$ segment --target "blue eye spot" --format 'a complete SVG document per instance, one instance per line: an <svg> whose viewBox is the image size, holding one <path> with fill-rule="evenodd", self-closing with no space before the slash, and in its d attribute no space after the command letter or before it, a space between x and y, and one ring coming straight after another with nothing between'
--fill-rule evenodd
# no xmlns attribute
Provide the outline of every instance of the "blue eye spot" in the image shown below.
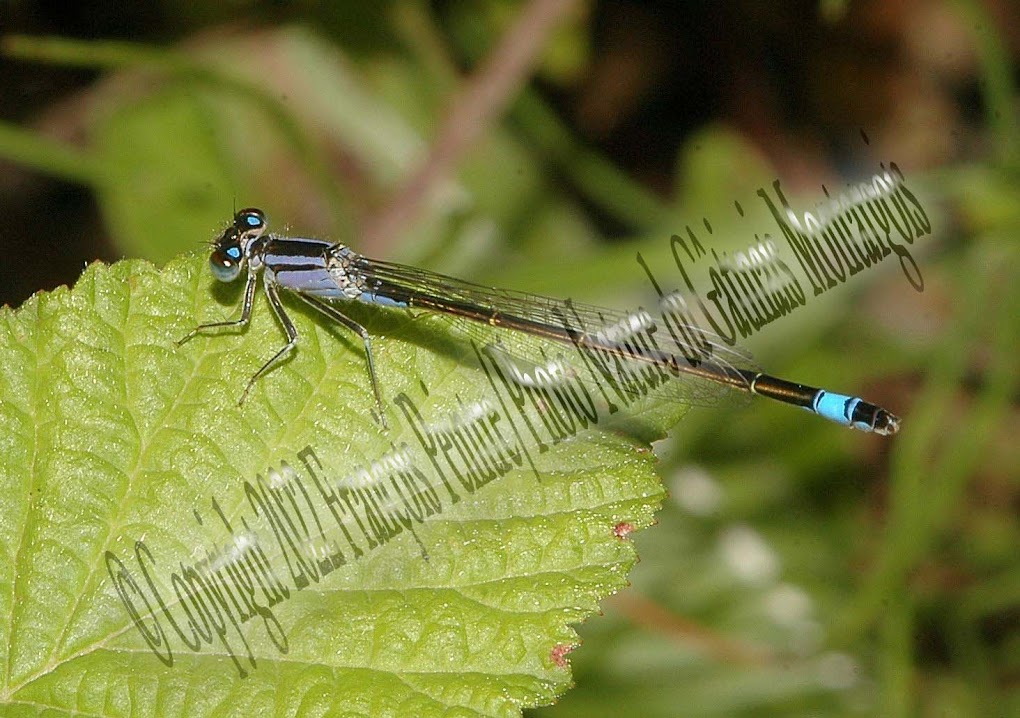
<svg viewBox="0 0 1020 718"><path fill-rule="evenodd" d="M249 215L245 218L250 227L258 227L261 223L260 218L254 215Z"/></svg>
<svg viewBox="0 0 1020 718"><path fill-rule="evenodd" d="M240 259L241 255L241 251L239 247L230 247L225 252L230 258L236 260Z"/></svg>

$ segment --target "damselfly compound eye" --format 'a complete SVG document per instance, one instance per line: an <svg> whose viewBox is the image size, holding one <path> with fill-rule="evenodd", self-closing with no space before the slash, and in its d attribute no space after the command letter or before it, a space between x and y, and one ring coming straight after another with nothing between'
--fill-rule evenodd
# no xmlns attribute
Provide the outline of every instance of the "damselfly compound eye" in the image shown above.
<svg viewBox="0 0 1020 718"><path fill-rule="evenodd" d="M246 233L254 233L258 236L266 228L267 224L265 215L259 208L248 208L239 211L235 216L234 222L234 226L239 232Z"/></svg>
<svg viewBox="0 0 1020 718"><path fill-rule="evenodd" d="M240 272L243 254L239 244L234 243L227 245L218 245L210 257L210 268L217 280L224 282L230 282L237 278Z"/></svg>

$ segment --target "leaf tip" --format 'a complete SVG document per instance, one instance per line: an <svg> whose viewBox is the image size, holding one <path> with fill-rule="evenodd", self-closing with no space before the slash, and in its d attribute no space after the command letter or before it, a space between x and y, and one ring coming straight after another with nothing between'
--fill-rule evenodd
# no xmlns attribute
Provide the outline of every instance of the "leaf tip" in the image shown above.
<svg viewBox="0 0 1020 718"><path fill-rule="evenodd" d="M569 669L570 664L567 655L574 650L577 646L576 644L558 644L550 651L550 659L558 668L565 669Z"/></svg>

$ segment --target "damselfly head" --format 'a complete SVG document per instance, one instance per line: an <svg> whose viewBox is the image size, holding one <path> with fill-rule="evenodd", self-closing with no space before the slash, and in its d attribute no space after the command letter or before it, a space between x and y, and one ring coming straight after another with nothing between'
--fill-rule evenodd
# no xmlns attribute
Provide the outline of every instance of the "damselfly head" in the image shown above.
<svg viewBox="0 0 1020 718"><path fill-rule="evenodd" d="M216 242L209 261L211 270L216 279L225 282L233 281L239 275L242 265L245 261L244 252L241 245L240 236L235 227L229 227Z"/></svg>
<svg viewBox="0 0 1020 718"><path fill-rule="evenodd" d="M265 214L257 208L248 208L235 213L232 225L226 229L215 243L210 259L210 266L213 274L219 281L230 282L236 279L247 259L247 252L252 242L258 239L265 232L267 225Z"/></svg>
<svg viewBox="0 0 1020 718"><path fill-rule="evenodd" d="M250 240L261 236L267 228L267 222L266 217L263 211L257 208L247 208L236 212L234 217L233 228L239 232L242 236Z"/></svg>

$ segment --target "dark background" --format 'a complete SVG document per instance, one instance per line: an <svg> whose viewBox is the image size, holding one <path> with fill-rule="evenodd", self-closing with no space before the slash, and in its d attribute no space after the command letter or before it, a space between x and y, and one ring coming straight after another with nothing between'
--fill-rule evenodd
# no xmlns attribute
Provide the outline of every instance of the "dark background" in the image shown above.
<svg viewBox="0 0 1020 718"><path fill-rule="evenodd" d="M636 538L642 557L630 590L606 602L604 615L581 627L584 645L571 655L578 687L540 715L1002 715L1020 713L1020 563L1016 352L1020 160L1015 86L1020 48L1020 12L1012 2L584 2L547 44L525 91L512 96L491 130L500 142L456 165L476 204L469 210L445 208L439 230L362 233L399 200L399 175L387 176L352 137L386 126L382 118L365 112L346 135L297 89L319 66L286 64L287 29L299 28L342 56L347 69L430 144L462 83L490 53L525 3L364 3L240 2L220 4L9 2L0 7L0 32L170 48L220 71L246 57L283 108L283 121L256 102L234 100L230 83L187 69L155 70L138 59L36 57L5 40L0 77L0 248L0 303L17 307L34 292L73 283L86 262L140 256L159 262L211 239L237 204L267 206L283 226L348 240L366 254L417 261L483 281L607 302L641 282L632 255L665 245L670 234L710 216L735 248L748 246L748 225L736 223L731 203L754 204L754 188L777 178L807 205L894 160L919 188L936 230L912 248L927 284L918 294L891 265L859 277L842 293L764 333L754 349L776 374L853 388L903 414L905 434L892 441L834 430L759 404L743 412L695 412L659 450L670 499L656 528ZM757 579L737 580L719 557L735 541L759 559ZM190 160L193 137L206 138L221 160L210 173ZM176 112L211 119L207 125L159 123ZM478 208L496 232L471 234ZM395 134L380 141L383 150L405 141Z"/></svg>

